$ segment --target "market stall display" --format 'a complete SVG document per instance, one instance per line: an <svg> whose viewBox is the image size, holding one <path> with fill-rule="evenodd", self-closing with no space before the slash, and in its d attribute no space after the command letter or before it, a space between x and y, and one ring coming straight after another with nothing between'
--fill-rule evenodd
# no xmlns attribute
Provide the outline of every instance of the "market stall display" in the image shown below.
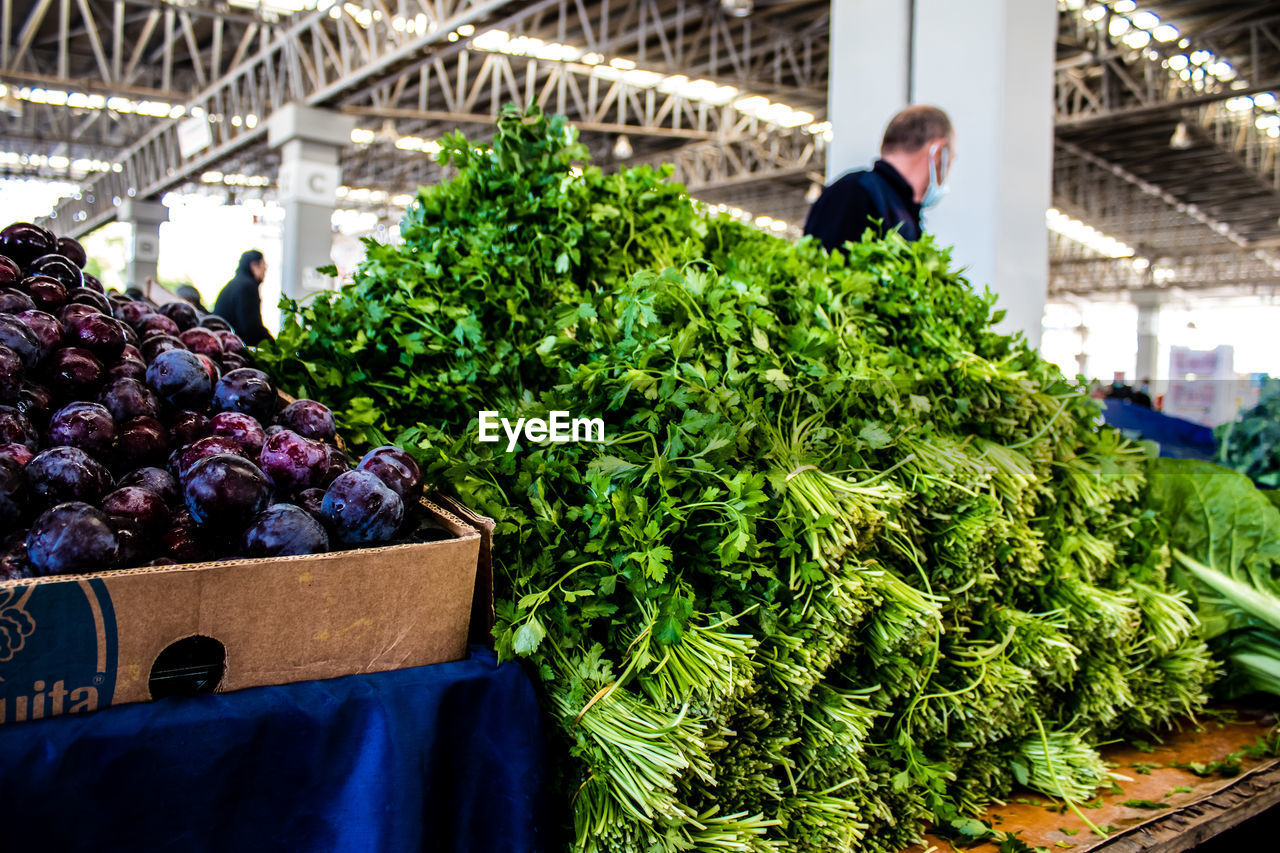
<svg viewBox="0 0 1280 853"><path fill-rule="evenodd" d="M449 136L439 157L454 177L419 193L395 246L372 243L353 283L304 305L291 304L281 337L259 357L285 390L327 399L358 442L415 444L432 472L497 521L498 653L537 665L547 711L560 730L558 792L578 850L897 850L919 839L926 820L948 834L974 834L982 804L1021 785L1079 802L1109 777L1094 745L1123 733L1159 729L1203 706L1215 668L1185 595L1168 584L1170 553L1145 499L1144 453L1095 422L1097 407L1020 340L993 333L992 297L974 292L933 242L868 241L833 255L778 239L698 208L663 173L640 167L606 174L591 166L564 121L506 110L490 147ZM551 443L529 426L559 413L604 424L603 441ZM508 443L478 441L480 411L516 424Z"/></svg>
<svg viewBox="0 0 1280 853"><path fill-rule="evenodd" d="M425 499L423 471L405 450L389 445L369 449L358 461L347 453L329 408L314 400L285 398L249 360L249 352L222 320L180 301L161 305L111 292L79 269L83 254L34 225L18 222L0 233L0 273L8 286L0 290L0 724L24 722L174 695L270 685L458 660L465 654L473 603L478 631L489 626L488 565L479 562L487 521Z"/></svg>

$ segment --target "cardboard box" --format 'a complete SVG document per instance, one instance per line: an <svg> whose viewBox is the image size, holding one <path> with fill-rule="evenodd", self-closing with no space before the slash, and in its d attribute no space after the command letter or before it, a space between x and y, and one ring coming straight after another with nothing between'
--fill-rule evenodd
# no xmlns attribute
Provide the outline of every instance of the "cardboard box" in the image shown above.
<svg viewBox="0 0 1280 853"><path fill-rule="evenodd" d="M209 687L222 691L410 667L464 658L473 603L482 587L490 599L478 617L492 625L491 580L487 564L477 579L482 537L477 525L493 524L455 503L450 510L424 499L428 517L454 537L437 541L265 560L241 560L121 570L0 582L0 724L92 710L152 699L151 676L160 654L188 637L210 637L226 650L221 673Z"/></svg>
<svg viewBox="0 0 1280 853"><path fill-rule="evenodd" d="M493 646L492 628L496 622L492 558L492 541L495 524L494 520L477 513L453 497L439 492L432 496L433 501L457 515L479 532L481 537L473 601L469 643Z"/></svg>

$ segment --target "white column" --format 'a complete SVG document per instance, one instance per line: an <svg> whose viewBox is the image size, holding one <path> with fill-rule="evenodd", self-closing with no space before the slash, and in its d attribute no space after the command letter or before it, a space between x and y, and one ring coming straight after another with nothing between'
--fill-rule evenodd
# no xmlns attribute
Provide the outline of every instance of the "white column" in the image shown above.
<svg viewBox="0 0 1280 853"><path fill-rule="evenodd" d="M156 201L141 201L127 198L119 207L118 220L131 224L131 234L128 246L125 274L125 286L137 286L145 291L147 279L158 280L160 225L169 220L168 208Z"/></svg>
<svg viewBox="0 0 1280 853"><path fill-rule="evenodd" d="M828 117L833 127L833 137L827 148L826 175L828 183L850 170L869 167L878 156L883 129L893 115L909 103L911 24L911 0L832 0L829 69Z"/></svg>
<svg viewBox="0 0 1280 853"><path fill-rule="evenodd" d="M355 124L355 117L291 103L276 113L268 123L268 145L281 151L279 178L279 200L285 211L282 231L281 285L284 296L299 299L326 286L326 279L315 272L316 268L331 263L332 230L331 222L341 178L339 152L350 143L350 133Z"/></svg>
<svg viewBox="0 0 1280 853"><path fill-rule="evenodd" d="M1161 291L1139 291L1132 294L1131 298L1138 310L1137 325L1136 370L1132 381L1135 386L1144 380L1150 380L1153 387L1156 383L1159 365L1159 316L1161 306L1164 300Z"/></svg>
<svg viewBox="0 0 1280 853"><path fill-rule="evenodd" d="M1053 142L1053 72L1057 15L1056 5L1048 0L914 0L913 29L912 102L938 105L949 113L957 133L957 162L950 177L950 196L924 216L924 228L945 245L954 245L954 262L966 268L975 286L989 285L1008 314L1000 329L1024 332L1033 347L1040 343L1048 273L1045 212L1050 203ZM833 55L844 49L832 44Z"/></svg>

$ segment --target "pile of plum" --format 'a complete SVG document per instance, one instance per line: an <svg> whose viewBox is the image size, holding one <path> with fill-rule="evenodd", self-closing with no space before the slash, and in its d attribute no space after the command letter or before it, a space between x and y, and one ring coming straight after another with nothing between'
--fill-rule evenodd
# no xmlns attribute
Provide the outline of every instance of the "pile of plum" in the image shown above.
<svg viewBox="0 0 1280 853"><path fill-rule="evenodd" d="M101 282L82 270L87 260L81 245L29 223L15 223L0 231L0 579L242 557L269 557L320 553L338 545L355 546L389 541L401 534L424 487L421 471L409 454L390 445L369 451L357 464L339 447L333 415L322 403L303 399L284 405L265 374L249 365L249 351L224 321L179 301L159 306L144 297L105 292Z"/></svg>

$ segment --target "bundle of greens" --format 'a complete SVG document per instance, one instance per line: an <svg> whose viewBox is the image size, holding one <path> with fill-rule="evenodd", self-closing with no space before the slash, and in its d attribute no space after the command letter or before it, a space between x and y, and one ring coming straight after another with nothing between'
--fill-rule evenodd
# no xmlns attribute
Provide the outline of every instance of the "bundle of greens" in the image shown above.
<svg viewBox="0 0 1280 853"><path fill-rule="evenodd" d="M972 812L1018 783L1079 799L1107 776L1092 745L1123 731L1156 729L1200 707L1214 669L1185 599L1167 584L1170 556L1145 501L1143 454L1095 422L1094 404L1019 340L994 333L991 295L975 293L932 241L868 240L831 255L808 240L795 245L701 210L660 171L581 168L583 153L562 120L507 111L490 148L449 137L439 157L457 176L418 194L396 247L372 243L353 283L306 306L288 304L285 330L259 357L288 390L336 401L344 424L370 441L413 444L440 482L497 521L498 651L533 662L563 743L558 779L575 850L897 850L919 839L924 822L972 833ZM477 411L495 410L512 419L562 411L606 422L604 443L501 445L476 441Z"/></svg>
<svg viewBox="0 0 1280 853"><path fill-rule="evenodd" d="M1216 427L1214 431L1219 445L1216 460L1223 465L1248 476L1261 485L1273 488L1280 487L1280 381L1270 379L1264 388L1256 405L1241 414L1235 421Z"/></svg>

